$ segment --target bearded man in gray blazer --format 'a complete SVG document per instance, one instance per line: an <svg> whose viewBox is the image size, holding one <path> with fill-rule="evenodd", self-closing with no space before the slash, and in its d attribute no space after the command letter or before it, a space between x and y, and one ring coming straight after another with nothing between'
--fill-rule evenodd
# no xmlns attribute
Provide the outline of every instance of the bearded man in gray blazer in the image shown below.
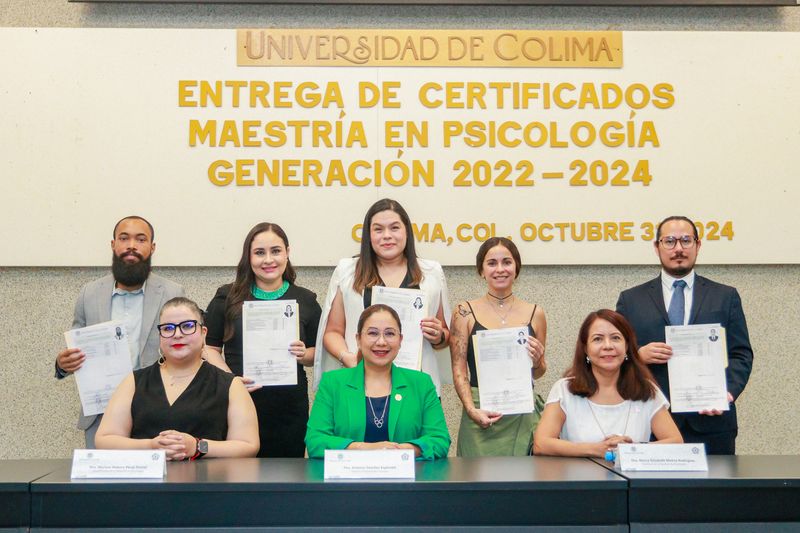
<svg viewBox="0 0 800 533"><path fill-rule="evenodd" d="M171 298L184 295L184 289L177 284L151 273L151 260L155 247L153 226L140 216L129 216L121 220L114 226L112 245L112 273L89 283L83 287L75 305L72 329L85 327L111 320L117 320L125 323L134 369L144 368L156 362L158 358L159 339L156 327L158 315L163 304ZM56 357L55 378L62 379L80 368L85 360L85 355L80 349L64 349ZM94 438L102 415L85 416L81 411L77 427L85 431L87 448L94 448Z"/></svg>
<svg viewBox="0 0 800 533"><path fill-rule="evenodd" d="M662 267L662 272L657 278L622 292L617 303L617 309L633 326L640 349L639 354L648 365L664 394L669 398L669 378L666 364L672 355L672 348L665 343L665 326L676 325L719 323L725 330L728 353L728 365L726 372L729 411L710 410L697 413L672 413L673 417L686 443L704 442L708 454L735 454L735 441L738 431L735 401L743 391L749 379L753 362L753 355L741 299L736 289L695 274L694 267L701 244L696 227L690 219L682 216L670 216L659 224L654 245Z"/></svg>

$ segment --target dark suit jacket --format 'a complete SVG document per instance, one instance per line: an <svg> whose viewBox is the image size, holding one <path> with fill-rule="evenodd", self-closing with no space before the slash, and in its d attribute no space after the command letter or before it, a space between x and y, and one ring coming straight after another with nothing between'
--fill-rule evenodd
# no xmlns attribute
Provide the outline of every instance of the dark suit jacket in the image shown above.
<svg viewBox="0 0 800 533"><path fill-rule="evenodd" d="M753 355L740 296L735 288L714 282L701 276L696 276L693 291L692 307L688 324L719 323L725 328L729 361L726 376L728 390L735 400L743 391L747 383L752 369ZM650 281L622 292L617 303L617 311L626 317L634 328L639 346L654 342L665 342L665 328L669 323L663 295L661 276ZM686 423L699 433L713 433L737 429L735 404L731 404L731 409L720 416L711 416L681 413L672 415L679 427ZM666 364L648 365L664 393L669 399L669 382Z"/></svg>

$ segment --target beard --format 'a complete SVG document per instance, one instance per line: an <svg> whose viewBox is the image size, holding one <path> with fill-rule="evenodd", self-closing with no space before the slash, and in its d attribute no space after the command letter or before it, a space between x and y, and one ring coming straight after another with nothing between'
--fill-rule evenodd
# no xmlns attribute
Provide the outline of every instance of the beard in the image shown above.
<svg viewBox="0 0 800 533"><path fill-rule="evenodd" d="M139 254L135 252L130 252L122 255L134 255L140 260L132 264L125 262L122 257L112 254L112 273L114 278L119 284L129 287L134 287L142 285L148 277L151 270L151 255L146 260Z"/></svg>
<svg viewBox="0 0 800 533"><path fill-rule="evenodd" d="M667 267L662 261L662 267L666 273L675 278L682 278L689 274L694 268L694 263L689 263L687 258L684 256L685 259L687 259L683 266L679 266L674 268Z"/></svg>
<svg viewBox="0 0 800 533"><path fill-rule="evenodd" d="M665 272L674 278L679 279L684 277L692 271L693 267L681 267L677 268L664 268Z"/></svg>

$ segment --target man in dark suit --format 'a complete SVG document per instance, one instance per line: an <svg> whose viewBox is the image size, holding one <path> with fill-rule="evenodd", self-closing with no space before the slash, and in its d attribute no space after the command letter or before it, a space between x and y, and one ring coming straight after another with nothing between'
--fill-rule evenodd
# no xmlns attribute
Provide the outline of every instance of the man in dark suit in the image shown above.
<svg viewBox="0 0 800 533"><path fill-rule="evenodd" d="M75 305L72 330L116 319L125 324L134 370L154 364L158 357L159 338L155 327L160 310L164 303L174 297L185 295L182 287L151 272L151 257L155 250L154 233L152 225L140 216L129 216L115 224L112 243L112 273L89 283L83 287ZM80 349L68 349L61 350L57 356L55 366L55 378L62 379L80 368L85 360L85 355ZM94 438L102 415L86 416L81 412L77 427L85 431L87 448L94 448Z"/></svg>
<svg viewBox="0 0 800 533"><path fill-rule="evenodd" d="M672 348L665 343L665 326L675 325L720 323L725 329L728 353L726 376L730 411L709 410L696 413L673 413L673 417L681 432L685 442L704 442L708 454L735 454L735 437L738 432L735 401L745 388L751 372L753 355L740 296L735 288L717 283L695 274L694 267L701 244L695 224L684 216L670 216L658 225L654 247L662 266L661 275L653 280L622 292L617 303L617 310L627 318L633 327L640 347L639 354L648 365L663 392L669 397L669 382L666 364L672 354Z"/></svg>

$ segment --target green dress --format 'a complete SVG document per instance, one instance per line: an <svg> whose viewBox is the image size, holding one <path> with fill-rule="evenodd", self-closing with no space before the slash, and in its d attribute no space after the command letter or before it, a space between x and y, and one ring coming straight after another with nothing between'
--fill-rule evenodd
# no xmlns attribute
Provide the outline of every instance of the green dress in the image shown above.
<svg viewBox="0 0 800 533"><path fill-rule="evenodd" d="M544 408L544 400L540 395L534 394L535 411L531 414L506 415L485 430L471 419L463 407L457 443L457 456L464 457L491 456L525 456L531 453L533 435ZM467 361L470 374L471 393L475 407L480 408L478 383L473 341L473 336L479 331L488 329L479 322L470 305L470 310L476 318L469 337L467 352ZM536 310L535 305L528 325L529 335L536 335L530 323Z"/></svg>

